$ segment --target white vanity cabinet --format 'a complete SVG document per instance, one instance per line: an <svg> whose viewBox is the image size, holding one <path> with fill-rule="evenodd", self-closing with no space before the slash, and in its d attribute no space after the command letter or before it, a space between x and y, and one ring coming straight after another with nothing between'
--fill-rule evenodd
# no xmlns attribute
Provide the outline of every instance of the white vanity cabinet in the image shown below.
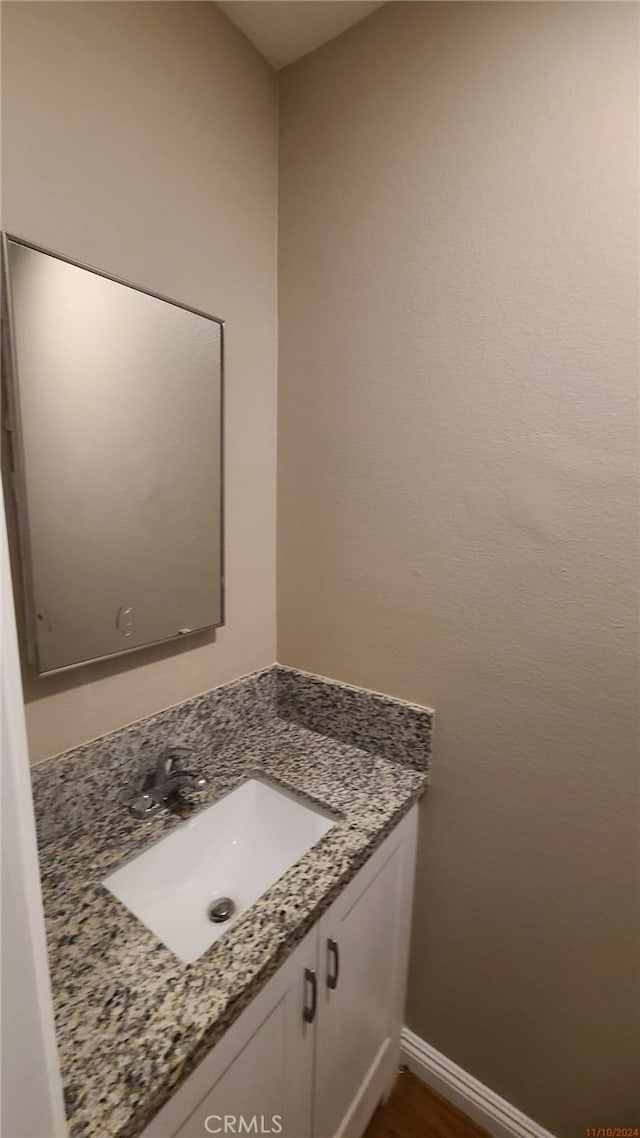
<svg viewBox="0 0 640 1138"><path fill-rule="evenodd" d="M148 1125L140 1138L202 1138L208 1134L278 1134L285 1138L360 1138L377 1104L391 1089L397 1070L404 1005L415 860L417 809L415 806L353 878L326 913L190 1077Z"/></svg>

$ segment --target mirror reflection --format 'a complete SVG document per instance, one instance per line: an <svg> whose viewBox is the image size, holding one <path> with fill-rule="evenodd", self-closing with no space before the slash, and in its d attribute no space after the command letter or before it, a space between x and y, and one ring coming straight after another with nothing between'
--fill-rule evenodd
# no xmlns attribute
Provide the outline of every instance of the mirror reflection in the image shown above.
<svg viewBox="0 0 640 1138"><path fill-rule="evenodd" d="M223 619L221 517L222 322L217 319L133 287L12 238L4 238L4 263L10 337L8 392L13 444L14 483L21 539L21 556L28 613L29 654L37 673L46 673L222 624Z"/></svg>

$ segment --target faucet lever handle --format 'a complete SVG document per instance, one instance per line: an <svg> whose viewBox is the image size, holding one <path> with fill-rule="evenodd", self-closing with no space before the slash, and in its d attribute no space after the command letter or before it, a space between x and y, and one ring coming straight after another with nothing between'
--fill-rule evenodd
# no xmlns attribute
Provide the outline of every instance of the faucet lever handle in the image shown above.
<svg viewBox="0 0 640 1138"><path fill-rule="evenodd" d="M156 779L161 782L169 778L172 774L177 773L181 770L180 762L183 757L188 757L192 755L192 751L188 748L183 746L176 745L165 748L158 757L156 764Z"/></svg>

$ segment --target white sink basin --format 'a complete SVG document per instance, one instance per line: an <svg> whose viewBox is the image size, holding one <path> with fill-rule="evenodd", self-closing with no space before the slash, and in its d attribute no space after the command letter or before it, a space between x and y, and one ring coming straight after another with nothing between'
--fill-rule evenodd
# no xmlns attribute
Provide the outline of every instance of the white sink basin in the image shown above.
<svg viewBox="0 0 640 1138"><path fill-rule="evenodd" d="M200 957L253 903L334 826L336 821L319 809L307 805L285 790L278 789L253 777L107 877L102 883L182 961L190 964ZM235 914L220 924L213 923L208 914L210 906L227 897L235 904Z"/></svg>

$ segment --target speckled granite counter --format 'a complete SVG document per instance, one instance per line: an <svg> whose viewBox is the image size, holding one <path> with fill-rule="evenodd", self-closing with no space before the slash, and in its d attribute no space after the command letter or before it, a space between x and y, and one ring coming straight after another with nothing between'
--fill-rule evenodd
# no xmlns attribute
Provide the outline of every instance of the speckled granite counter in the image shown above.
<svg viewBox="0 0 640 1138"><path fill-rule="evenodd" d="M432 714L429 710L276 666L223 687L34 768L33 779L47 930L61 1068L71 1137L130 1138L139 1133L242 1011L425 788L428 777ZM196 800L201 808L223 795L253 770L338 813L343 820L293 867L194 964L184 965L99 883L119 863L181 823L165 813L146 823L132 819L126 806L160 747L169 743L193 747L193 764L208 777L207 791Z"/></svg>

